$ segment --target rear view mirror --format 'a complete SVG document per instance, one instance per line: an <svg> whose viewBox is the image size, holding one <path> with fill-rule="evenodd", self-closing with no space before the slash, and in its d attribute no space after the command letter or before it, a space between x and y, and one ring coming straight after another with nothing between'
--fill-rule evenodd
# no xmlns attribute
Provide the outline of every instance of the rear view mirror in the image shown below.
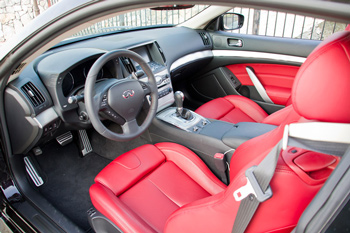
<svg viewBox="0 0 350 233"><path fill-rule="evenodd" d="M185 4L179 5L175 4L173 5L165 5L157 7L151 8L149 9L154 10L169 10L167 11L174 10L180 10L192 8L195 6L193 5Z"/></svg>
<svg viewBox="0 0 350 233"><path fill-rule="evenodd" d="M236 13L226 13L222 15L221 16L221 30L225 30L223 31L229 30L233 30L238 29L242 27L244 22L244 16L240 14Z"/></svg>

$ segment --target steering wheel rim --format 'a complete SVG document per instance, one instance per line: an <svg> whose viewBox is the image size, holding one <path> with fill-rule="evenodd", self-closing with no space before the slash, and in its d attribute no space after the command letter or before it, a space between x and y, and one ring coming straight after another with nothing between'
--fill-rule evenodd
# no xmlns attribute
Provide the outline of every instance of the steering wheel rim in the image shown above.
<svg viewBox="0 0 350 233"><path fill-rule="evenodd" d="M130 140L139 136L148 128L156 114L158 102L158 92L155 78L151 69L145 60L138 54L129 50L120 49L112 51L106 53L97 59L90 69L85 83L84 98L86 109L92 124L96 131L106 138L116 141L125 141ZM123 82L116 82L115 84L108 87L108 105L112 105L113 108L118 108L123 107L123 115L127 118L125 123L121 126L123 130L122 134L113 132L104 126L99 116L99 112L102 99L101 93L96 93L95 88L96 79L101 68L109 61L119 57L126 57L130 58L139 64L147 76L148 78L148 84L139 82L141 81L131 80L126 80ZM151 95L151 104L146 117L142 124L139 126L136 121L136 117L138 113L134 114L134 109L131 105L129 111L124 111L129 108L128 104L133 105L136 100L132 100L135 94L135 99L140 100L142 95L144 100L147 94ZM144 92L140 93L146 85L149 90L149 93ZM124 86L128 88L128 89L121 93L116 93L120 90L124 90ZM118 104L115 99L121 100L126 102ZM140 106L136 106L136 109L142 107L143 102L140 102ZM136 83L140 84L141 90L139 87ZM128 94L128 92L132 92L132 94ZM122 96L125 100L121 99ZM129 88L131 86L134 88Z"/></svg>

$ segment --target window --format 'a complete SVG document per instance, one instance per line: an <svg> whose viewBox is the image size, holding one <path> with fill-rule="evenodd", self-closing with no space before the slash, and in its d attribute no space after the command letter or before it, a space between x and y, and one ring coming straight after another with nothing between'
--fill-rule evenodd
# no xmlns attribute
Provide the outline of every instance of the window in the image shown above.
<svg viewBox="0 0 350 233"><path fill-rule="evenodd" d="M126 13L104 20L93 25L81 31L74 35L76 37L99 33L127 30L133 28L142 27L146 27L158 25L176 25L181 23L191 18L202 11L208 7L208 5L196 5L193 7L188 9L176 10L159 10L143 9Z"/></svg>
<svg viewBox="0 0 350 233"><path fill-rule="evenodd" d="M347 25L343 23L333 22L323 19L310 17L288 13L269 10L236 7L229 11L230 12L240 13L245 16L245 20L244 25L238 32L244 34L260 35L278 37L305 39L316 40L323 40L337 31L344 31ZM231 32L237 32L236 30Z"/></svg>

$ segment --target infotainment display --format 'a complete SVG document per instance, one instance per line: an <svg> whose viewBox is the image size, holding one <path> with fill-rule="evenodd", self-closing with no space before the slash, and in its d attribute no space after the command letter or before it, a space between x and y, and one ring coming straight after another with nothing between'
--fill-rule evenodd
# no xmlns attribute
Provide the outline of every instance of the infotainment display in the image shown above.
<svg viewBox="0 0 350 233"><path fill-rule="evenodd" d="M140 46L142 47L133 48L132 51L133 51L140 55L146 62L150 62L151 60L148 50L146 46Z"/></svg>

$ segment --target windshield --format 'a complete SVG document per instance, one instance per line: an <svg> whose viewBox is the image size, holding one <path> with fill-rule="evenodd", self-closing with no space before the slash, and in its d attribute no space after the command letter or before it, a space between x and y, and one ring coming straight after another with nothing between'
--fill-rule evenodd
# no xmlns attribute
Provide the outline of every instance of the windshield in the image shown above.
<svg viewBox="0 0 350 233"><path fill-rule="evenodd" d="M195 5L192 7L187 9L173 10L158 10L144 9L133 11L110 18L99 22L73 35L75 38L89 35L105 33L121 31L129 30L139 28L146 28L158 26L174 26L179 24L191 18L199 13L208 7L208 5Z"/></svg>

